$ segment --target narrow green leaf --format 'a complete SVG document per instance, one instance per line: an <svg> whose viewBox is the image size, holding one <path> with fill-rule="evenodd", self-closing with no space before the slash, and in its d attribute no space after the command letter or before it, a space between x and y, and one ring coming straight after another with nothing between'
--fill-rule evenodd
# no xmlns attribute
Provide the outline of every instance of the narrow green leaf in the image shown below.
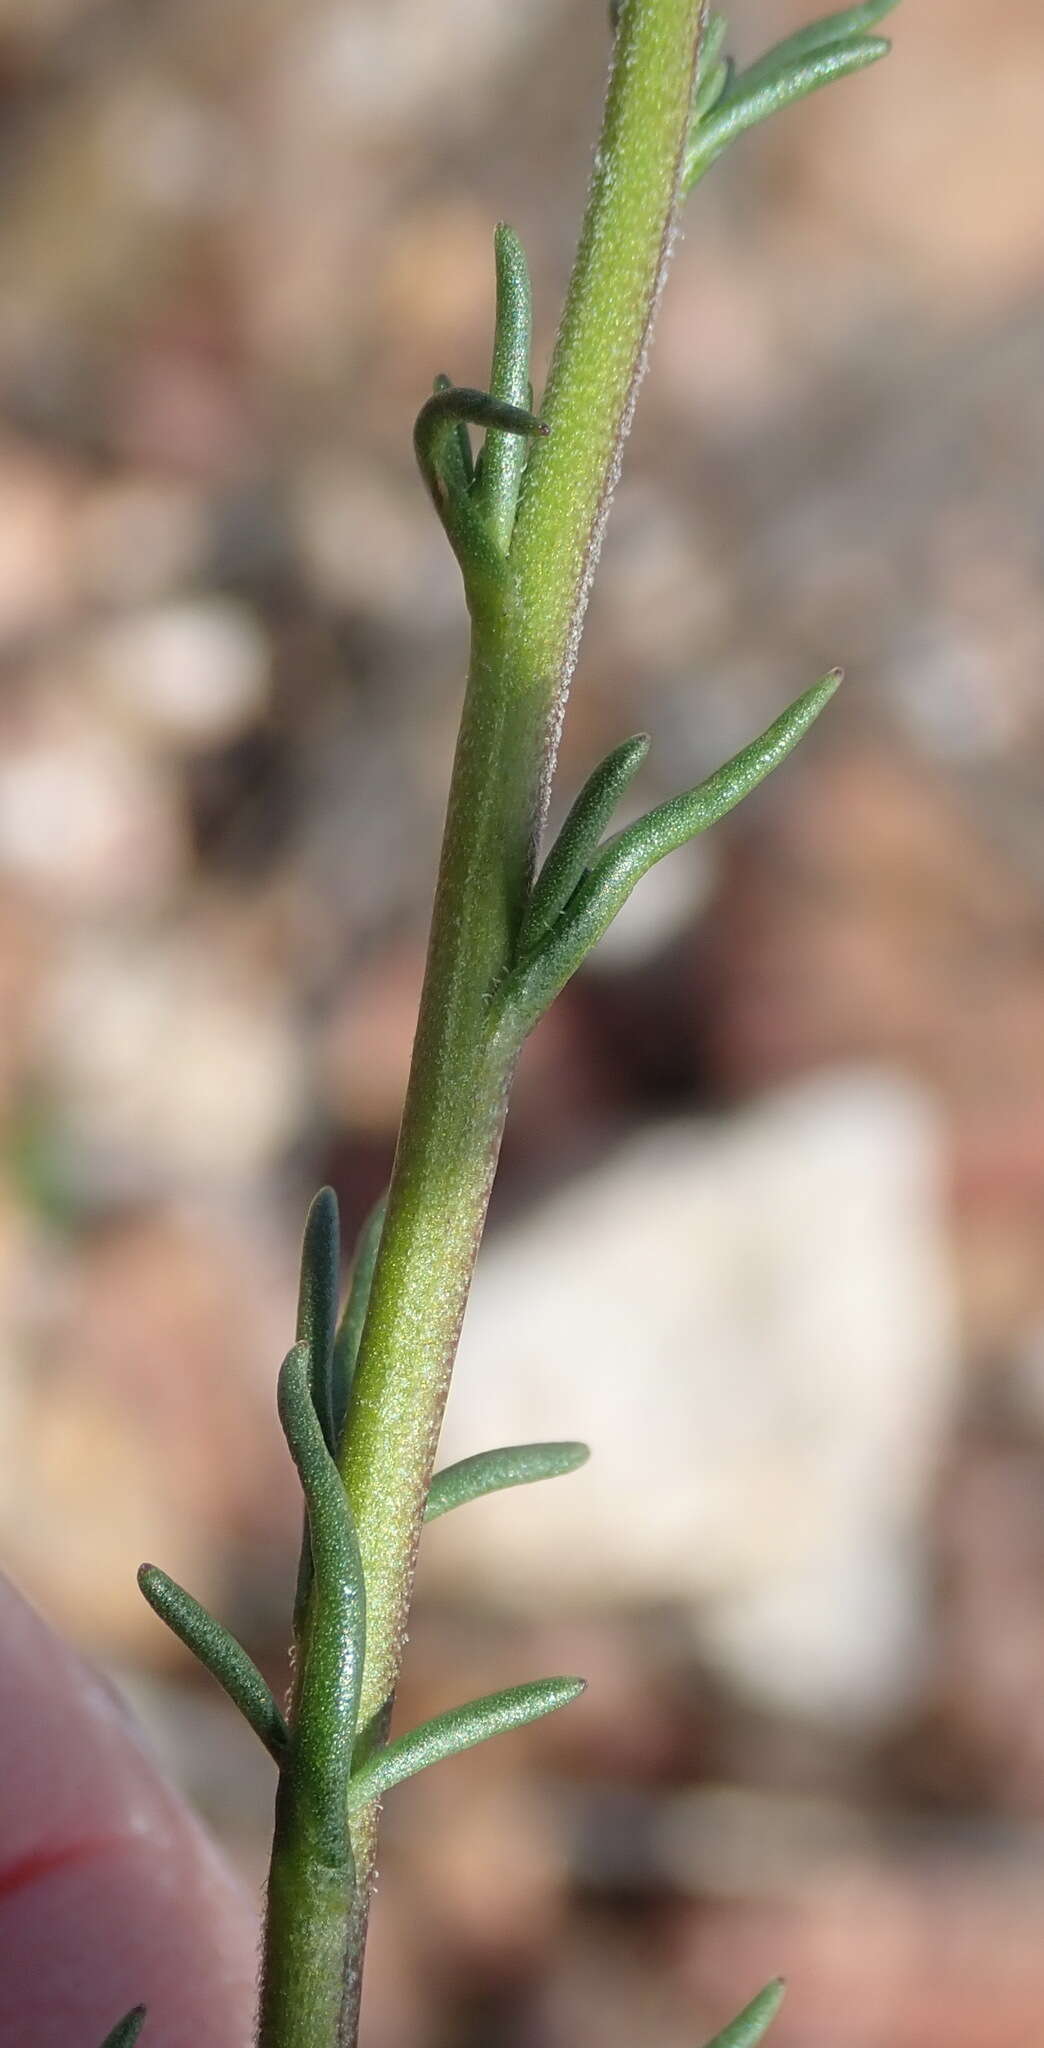
<svg viewBox="0 0 1044 2048"><path fill-rule="evenodd" d="M695 80L691 119L695 124L718 99L728 80L732 68L729 61L723 61L723 50L728 31L727 19L718 11L708 16L700 45L699 57Z"/></svg>
<svg viewBox="0 0 1044 2048"><path fill-rule="evenodd" d="M607 842L537 950L522 961L500 988L491 1017L492 1027L520 1040L538 1020L625 903L642 876L661 859L722 818L784 760L835 693L842 675L836 670L803 694L757 739L694 789L664 803Z"/></svg>
<svg viewBox="0 0 1044 2048"><path fill-rule="evenodd" d="M785 1991L785 1980L778 1978L768 1984L734 2020L706 2044L706 2048L758 2048L782 2003Z"/></svg>
<svg viewBox="0 0 1044 2048"><path fill-rule="evenodd" d="M524 437L547 435L548 427L525 408L507 403L488 393L466 387L447 386L436 390L419 412L414 429L414 446L418 464L434 505L462 567L468 589L475 578L503 580L505 556L492 539L468 489L460 490L453 481L461 460L458 430L462 423Z"/></svg>
<svg viewBox="0 0 1044 2048"><path fill-rule="evenodd" d="M454 436L446 441L442 458L442 482L450 495L462 495L469 490L474 478L474 462L469 430L466 421L459 421ZM444 373L439 373L433 381L433 394L440 394L453 389L453 380Z"/></svg>
<svg viewBox="0 0 1044 2048"><path fill-rule="evenodd" d="M386 1192L374 1206L363 1223L356 1246L348 1296L334 1342L331 1374L333 1419L335 1441L339 1448L367 1310L387 1205Z"/></svg>
<svg viewBox="0 0 1044 2048"><path fill-rule="evenodd" d="M296 1331L296 1341L308 1344L311 1360L313 1405L329 1447L335 1442L332 1383L332 1361L339 1292L340 1232L338 1203L333 1189L324 1186L314 1198L308 1211L302 1243ZM299 1556L294 1605L295 1629L303 1614L311 1582L311 1557L306 1519Z"/></svg>
<svg viewBox="0 0 1044 2048"><path fill-rule="evenodd" d="M496 320L490 387L494 399L519 409L531 408L529 372L531 337L531 287L525 251L513 230L502 222L495 232ZM481 473L476 493L478 508L501 554L506 554L510 543L518 497L528 450L526 436L492 427L488 430L482 453Z"/></svg>
<svg viewBox="0 0 1044 2048"><path fill-rule="evenodd" d="M349 1811L353 1813L379 1798L398 1783L491 1737L520 1728L570 1703L585 1690L585 1680L559 1677L536 1681L485 1696L429 1720L375 1753L352 1778L349 1790Z"/></svg>
<svg viewBox="0 0 1044 2048"><path fill-rule="evenodd" d="M147 2009L144 2005L138 2005L127 2014L106 2037L101 2048L133 2048L138 2039L145 2021Z"/></svg>
<svg viewBox="0 0 1044 2048"><path fill-rule="evenodd" d="M365 1651L365 1594L357 1536L345 1487L325 1441L311 1399L311 1367L307 1344L294 1345L278 1376L279 1415L306 1499L314 1583L298 1646L288 1768L293 1774L295 1796L303 1799L312 1816L321 1853L330 1869L337 1869L350 1854L344 1821Z"/></svg>
<svg viewBox="0 0 1044 2048"><path fill-rule="evenodd" d="M818 19L773 46L742 72L739 82L744 87L756 88L782 71L818 52L853 38L865 36L875 24L896 7L898 0L864 0L864 4L859 4Z"/></svg>
<svg viewBox="0 0 1044 2048"><path fill-rule="evenodd" d="M219 1683L279 1765L285 1759L288 1732L281 1713L264 1678L237 1640L173 1579L152 1564L142 1564L137 1575L138 1586L151 1608Z"/></svg>
<svg viewBox="0 0 1044 2048"><path fill-rule="evenodd" d="M490 1493L567 1474L581 1467L591 1455L584 1443L565 1441L502 1447L468 1457L449 1466L433 1475L423 1519L429 1524L455 1508Z"/></svg>
<svg viewBox="0 0 1044 2048"><path fill-rule="evenodd" d="M696 87L697 93L721 58L728 33L727 18L716 9L707 15L700 43L696 76Z"/></svg>
<svg viewBox="0 0 1044 2048"><path fill-rule="evenodd" d="M731 59L725 59L718 63L703 82L694 98L690 140L686 150L692 148L692 137L699 125L722 100L731 86L735 76L735 67Z"/></svg>
<svg viewBox="0 0 1044 2048"><path fill-rule="evenodd" d="M740 74L712 112L691 131L685 157L682 188L687 193L721 153L738 136L789 105L833 81L867 67L889 53L890 45L885 39L867 37L825 48L756 84L750 84L748 74Z"/></svg>
<svg viewBox="0 0 1044 2048"><path fill-rule="evenodd" d="M619 801L646 756L650 742L647 734L639 734L622 743L595 768L574 802L534 884L521 935L520 950L526 953L554 922L586 870Z"/></svg>
<svg viewBox="0 0 1044 2048"><path fill-rule="evenodd" d="M337 1196L331 1187L324 1187L315 1195L308 1212L302 1246L296 1332L296 1341L309 1345L312 1365L314 1406L330 1449L335 1446L331 1397L331 1363L337 1319L340 1269L340 1229Z"/></svg>

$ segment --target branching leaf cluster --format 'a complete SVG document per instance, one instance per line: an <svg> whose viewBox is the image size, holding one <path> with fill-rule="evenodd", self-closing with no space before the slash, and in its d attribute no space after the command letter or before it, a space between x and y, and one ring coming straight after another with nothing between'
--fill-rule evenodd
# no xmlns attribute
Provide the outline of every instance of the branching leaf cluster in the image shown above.
<svg viewBox="0 0 1044 2048"><path fill-rule="evenodd" d="M351 1874L350 1818L406 1778L494 1736L526 1725L568 1703L584 1689L582 1679L551 1677L500 1691L447 1711L374 1750L357 1720L365 1647L365 1590L350 1502L336 1462L334 1430L343 1428L384 1208L379 1203L361 1232L344 1310L338 1322L340 1230L336 1195L327 1187L314 1198L305 1227L299 1292L298 1339L283 1362L278 1381L278 1413L305 1499L305 1567L300 1576L295 1626L294 1681L285 1715L261 1672L232 1633L168 1575L153 1565L141 1566L138 1584L151 1607L223 1688L303 1803L324 1866ZM508 1446L465 1459L433 1476L425 1519L431 1521L483 1495L573 1471L588 1458L587 1446L574 1442ZM144 2008L135 2008L108 2038L103 2048L132 2048L144 2021Z"/></svg>
<svg viewBox="0 0 1044 2048"><path fill-rule="evenodd" d="M718 12L711 13L704 33L683 175L684 189L689 192L733 140L772 115L834 81L871 65L889 52L889 41L866 32L894 8L899 0L868 0L815 22L778 43L748 68L739 71L725 49L729 31L726 18Z"/></svg>

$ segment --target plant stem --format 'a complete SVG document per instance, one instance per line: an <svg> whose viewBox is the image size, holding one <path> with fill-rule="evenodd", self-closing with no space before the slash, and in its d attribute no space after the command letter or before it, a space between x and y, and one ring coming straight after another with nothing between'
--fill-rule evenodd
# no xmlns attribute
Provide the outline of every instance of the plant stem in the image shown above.
<svg viewBox="0 0 1044 2048"><path fill-rule="evenodd" d="M453 774L418 1027L387 1212L340 1460L356 1520L366 1585L368 1625L361 1709L365 1753L385 1737L401 1657L417 1543L448 1384L499 1147L517 1046L492 1039L486 1024L491 993L513 963L526 905L565 697L597 549L633 404L673 229L702 7L701 0L624 0L595 171L544 405L550 437L533 446L504 577L472 599L472 656ZM348 1974L357 1986L373 1852L373 1815L365 1812L352 1827L360 1893ZM350 1992L341 2040L354 2040L356 1995Z"/></svg>
<svg viewBox="0 0 1044 2048"><path fill-rule="evenodd" d="M265 1966L262 1983L258 2048L333 2048L338 2034L351 1921L352 1891L343 1866L329 1868L316 1845L297 1787L288 1775L282 1776L277 1791L274 1835L267 1894Z"/></svg>
<svg viewBox="0 0 1044 2048"><path fill-rule="evenodd" d="M545 692L550 715L561 717L597 556L646 359L647 346L673 239L703 8L697 0L624 0L594 176L541 414L551 432L531 449L511 551L519 596L516 645L532 686Z"/></svg>
<svg viewBox="0 0 1044 2048"><path fill-rule="evenodd" d="M279 1414L306 1498L310 1585L295 1632L294 1681L288 1717L289 1743L280 1765L260 1987L258 2048L333 2048L339 2028L357 1889L348 1820L349 1782L358 1712L365 1633L365 1602L357 1541L341 1478L333 1461L314 1402L314 1371L311 1344L299 1341L286 1358L279 1379Z"/></svg>

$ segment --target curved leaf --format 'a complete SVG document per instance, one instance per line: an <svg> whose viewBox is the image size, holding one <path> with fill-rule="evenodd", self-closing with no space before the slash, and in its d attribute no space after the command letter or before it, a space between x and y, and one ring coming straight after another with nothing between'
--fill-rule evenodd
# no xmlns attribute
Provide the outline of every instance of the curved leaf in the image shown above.
<svg viewBox="0 0 1044 2048"><path fill-rule="evenodd" d="M487 1494L567 1474L581 1467L590 1457L589 1447L581 1442L561 1441L502 1447L465 1458L436 1473L431 1482L424 1517L426 1523L433 1522L449 1511Z"/></svg>
<svg viewBox="0 0 1044 2048"><path fill-rule="evenodd" d="M594 854L619 801L648 753L650 740L647 734L636 735L619 745L592 772L574 802L534 884L521 935L520 950L527 951L552 924L568 900Z"/></svg>
<svg viewBox="0 0 1044 2048"><path fill-rule="evenodd" d="M439 387L420 410L414 426L414 446L418 464L436 510L458 558L468 585L475 576L501 582L505 573L504 554L492 537L469 488L459 488L459 474L462 460L458 428L468 424L521 437L545 436L549 428L527 409L473 388L452 386L439 379Z"/></svg>
<svg viewBox="0 0 1044 2048"><path fill-rule="evenodd" d="M683 189L688 192L733 139L777 112L835 80L873 64L888 53L891 45L884 39L866 37L823 48L783 70L752 84L745 73L738 76L706 117L699 120L690 133L683 173Z"/></svg>
<svg viewBox="0 0 1044 2048"><path fill-rule="evenodd" d="M395 1785L433 1765L497 1735L522 1727L570 1703L585 1689L585 1680L559 1677L543 1679L483 1697L431 1719L374 1754L353 1777L349 1788L349 1810L352 1814L382 1796Z"/></svg>
<svg viewBox="0 0 1044 2048"><path fill-rule="evenodd" d="M461 420L457 424L454 436L447 438L440 451L439 461L441 481L448 496L464 495L473 485L475 470L469 429L466 421ZM433 380L433 393L436 395L453 390L453 381L446 373L438 373Z"/></svg>
<svg viewBox="0 0 1044 2048"><path fill-rule="evenodd" d="M744 86L756 87L785 69L828 47L863 36L898 5L898 0L864 0L864 4L858 4L818 19L772 46L740 75Z"/></svg>
<svg viewBox="0 0 1044 2048"><path fill-rule="evenodd" d="M264 1678L240 1644L199 1602L163 1571L150 1564L142 1564L136 1576L141 1592L152 1609L218 1682L279 1765L286 1755L287 1731L284 1719Z"/></svg>
<svg viewBox="0 0 1044 2048"><path fill-rule="evenodd" d="M625 903L642 876L661 859L722 818L786 758L835 693L842 676L836 670L798 698L759 738L689 792L667 801L617 835L601 851L538 948L509 975L498 993L491 1025L521 1039L538 1020Z"/></svg>

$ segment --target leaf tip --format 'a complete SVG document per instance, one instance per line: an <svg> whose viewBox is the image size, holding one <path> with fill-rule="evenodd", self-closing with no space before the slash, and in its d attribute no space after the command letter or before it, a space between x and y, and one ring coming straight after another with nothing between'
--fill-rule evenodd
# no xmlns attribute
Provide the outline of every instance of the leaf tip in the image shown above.
<svg viewBox="0 0 1044 2048"><path fill-rule="evenodd" d="M628 776L635 774L648 755L652 742L651 735L646 732L640 732L633 735L621 745L617 752L617 757Z"/></svg>
<svg viewBox="0 0 1044 2048"><path fill-rule="evenodd" d="M107 2036L101 2048L133 2048L138 2039L147 2016L147 2006L140 2004L130 2010L111 2032Z"/></svg>

